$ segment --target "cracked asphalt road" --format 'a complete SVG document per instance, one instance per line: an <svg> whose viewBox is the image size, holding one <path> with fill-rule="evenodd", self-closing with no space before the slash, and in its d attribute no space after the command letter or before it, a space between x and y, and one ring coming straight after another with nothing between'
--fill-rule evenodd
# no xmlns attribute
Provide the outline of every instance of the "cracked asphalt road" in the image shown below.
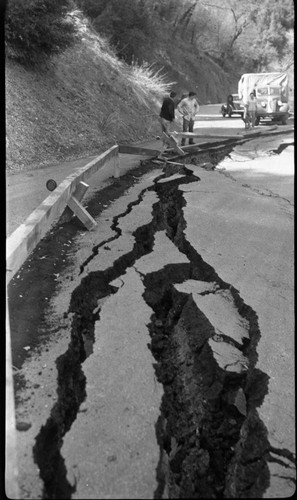
<svg viewBox="0 0 297 500"><path fill-rule="evenodd" d="M21 498L176 498L207 495L217 498L250 497L285 497L294 493L294 347L293 218L292 157L289 146L284 152L287 161L269 162L274 174L267 172L263 162L242 166L246 143L231 152L227 160L220 157L215 170L206 170L201 162L167 170L155 165L143 169L120 195L121 180L114 182L112 200L104 207L104 197L97 215L98 230L71 235L69 226L52 234L65 233L71 239L60 241L66 246L65 263L56 273L55 286L46 306L42 326L43 340L19 366L17 373L17 411ZM31 259L41 267L47 261L46 281L56 261L44 258L50 247L45 245ZM18 278L26 284L32 277L28 266ZM14 282L11 287L20 295L21 284ZM247 151L255 151L255 143L251 144Z"/></svg>

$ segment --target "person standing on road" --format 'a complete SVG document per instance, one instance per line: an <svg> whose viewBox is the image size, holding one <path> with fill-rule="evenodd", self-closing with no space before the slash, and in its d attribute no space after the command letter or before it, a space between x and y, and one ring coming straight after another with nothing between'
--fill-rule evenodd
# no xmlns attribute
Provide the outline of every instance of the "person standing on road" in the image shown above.
<svg viewBox="0 0 297 500"><path fill-rule="evenodd" d="M247 101L244 105L245 109L244 114L245 128L248 129L251 127L253 128L255 127L256 115L256 111L257 105L255 96L254 92L251 92Z"/></svg>
<svg viewBox="0 0 297 500"><path fill-rule="evenodd" d="M174 97L176 97L176 92L172 91L171 91L169 96L166 96L163 101L159 117L160 117L162 132L164 132L168 135L170 135L170 129L172 124L175 119L175 106ZM163 139L163 149L165 149L166 145L164 138Z"/></svg>
<svg viewBox="0 0 297 500"><path fill-rule="evenodd" d="M193 132L194 126L194 119L199 110L199 105L196 99L196 92L190 91L188 96L181 100L177 107L178 111L182 114L183 118L183 132ZM185 145L186 140L183 136L181 143L181 146ZM189 144L194 144L193 138L189 138Z"/></svg>

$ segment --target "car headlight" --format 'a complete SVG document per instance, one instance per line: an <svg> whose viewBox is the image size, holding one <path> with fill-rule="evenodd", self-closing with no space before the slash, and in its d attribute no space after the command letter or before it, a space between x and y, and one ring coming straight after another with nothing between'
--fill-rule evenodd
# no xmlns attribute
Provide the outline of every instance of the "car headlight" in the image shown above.
<svg viewBox="0 0 297 500"><path fill-rule="evenodd" d="M262 101L261 103L262 107L264 107L265 108L267 104L266 102Z"/></svg>

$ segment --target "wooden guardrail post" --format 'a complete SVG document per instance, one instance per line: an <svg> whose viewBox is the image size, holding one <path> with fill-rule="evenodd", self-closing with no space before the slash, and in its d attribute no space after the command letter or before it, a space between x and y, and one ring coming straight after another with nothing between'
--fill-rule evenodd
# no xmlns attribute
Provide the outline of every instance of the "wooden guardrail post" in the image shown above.
<svg viewBox="0 0 297 500"><path fill-rule="evenodd" d="M77 216L87 229L90 230L98 224L96 222L86 210L80 203L89 187L89 185L82 181L78 185L73 195L69 199L67 203L65 210L60 219L60 222L64 223L69 221L72 218L73 214Z"/></svg>
<svg viewBox="0 0 297 500"><path fill-rule="evenodd" d="M68 206L72 211L78 218L87 229L90 230L96 226L98 226L96 222L93 218L82 205L75 197L76 196L71 196L67 203Z"/></svg>

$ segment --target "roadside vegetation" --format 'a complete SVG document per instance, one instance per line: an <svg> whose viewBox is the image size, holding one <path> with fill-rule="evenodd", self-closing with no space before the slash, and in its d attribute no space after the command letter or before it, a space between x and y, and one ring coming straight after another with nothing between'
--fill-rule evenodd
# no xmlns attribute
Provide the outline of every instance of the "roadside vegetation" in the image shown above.
<svg viewBox="0 0 297 500"><path fill-rule="evenodd" d="M255 0L157 0L25 0L7 0L5 17L6 91L7 168L11 172L57 163L64 160L100 153L115 143L134 142L150 139L159 134L158 114L162 95L173 88L179 95L191 89L196 90L200 104L222 102L230 92L236 92L238 79L242 72L284 70L293 73L293 35L294 13L292 0L265 0L260 3Z"/></svg>

